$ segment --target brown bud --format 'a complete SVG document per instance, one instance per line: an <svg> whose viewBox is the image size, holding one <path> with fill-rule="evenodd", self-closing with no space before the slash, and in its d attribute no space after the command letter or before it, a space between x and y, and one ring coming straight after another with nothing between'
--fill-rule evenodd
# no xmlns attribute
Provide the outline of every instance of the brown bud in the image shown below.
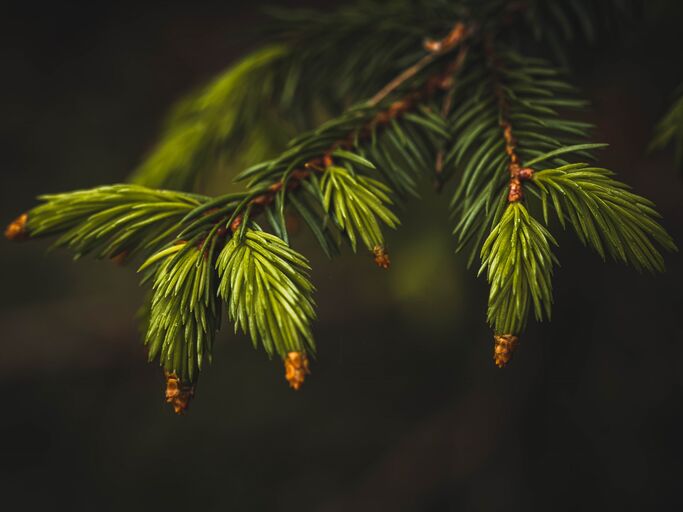
<svg viewBox="0 0 683 512"><path fill-rule="evenodd" d="M333 160L331 155L329 154L325 154L323 158L323 163L325 168L330 167L333 165Z"/></svg>
<svg viewBox="0 0 683 512"><path fill-rule="evenodd" d="M524 181L532 179L534 174L534 170L532 168L527 167L519 169L518 173L518 177L522 180Z"/></svg>
<svg viewBox="0 0 683 512"><path fill-rule="evenodd" d="M165 394L166 402L171 404L176 414L184 414L188 408L190 401L194 395L194 385L183 384L175 372L170 372L164 371L166 379L166 389Z"/></svg>
<svg viewBox="0 0 683 512"><path fill-rule="evenodd" d="M375 263L380 267L386 269L390 267L391 263L389 255L383 246L378 245L374 247L373 251Z"/></svg>
<svg viewBox="0 0 683 512"><path fill-rule="evenodd" d="M284 360L285 372L285 377L292 389L298 390L304 382L306 374L310 374L308 358L304 352L289 352Z"/></svg>
<svg viewBox="0 0 683 512"><path fill-rule="evenodd" d="M509 334L504 334L502 335L494 335L495 344L494 347L494 360L497 367L502 368L511 360L514 351L518 343L519 339L517 336Z"/></svg>
<svg viewBox="0 0 683 512"><path fill-rule="evenodd" d="M522 186L519 177L515 176L515 177L511 178L509 186L508 201L512 203L519 201L523 198Z"/></svg>
<svg viewBox="0 0 683 512"><path fill-rule="evenodd" d="M12 241L23 241L29 238L28 228L27 230L28 214L24 213L18 217L10 224L9 224L4 233L6 238Z"/></svg>

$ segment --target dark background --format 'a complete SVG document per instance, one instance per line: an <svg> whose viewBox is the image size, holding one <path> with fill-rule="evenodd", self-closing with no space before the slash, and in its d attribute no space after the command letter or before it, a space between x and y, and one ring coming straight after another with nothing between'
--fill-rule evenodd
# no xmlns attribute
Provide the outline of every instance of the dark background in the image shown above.
<svg viewBox="0 0 683 512"><path fill-rule="evenodd" d="M7 511L52 508L112 510L421 510L681 510L683 351L680 254L667 255L668 273L652 277L601 259L570 236L561 234L553 323L531 324L510 367L500 371L492 363L492 340L485 322L486 287L454 252L446 197L437 197L426 183L423 201L410 203L402 228L389 238L393 263L390 273L379 271L364 255L328 262L305 235L294 243L313 260L319 315L315 328L320 354L302 391L288 390L280 363L270 362L242 336L221 333L212 367L205 371L189 415L177 418L163 402L163 378L156 366L148 365L133 316L144 295L132 270L89 259L74 265L64 251L46 255L47 243L15 244L0 240L0 499ZM256 42L253 29L264 19L254 1L238 7L228 2L88 3L61 2L47 8L26 2L6 9L1 23L0 218L4 224L34 203L34 195L122 181L152 145L170 104L217 73ZM594 49L578 48L574 76L594 105L590 118L599 126L596 138L610 143L601 160L661 208L665 226L680 244L683 240L683 183L669 152L648 155L645 150L654 125L683 77L680 3L670 2L672 11L657 24L637 28L624 43L605 39Z"/></svg>

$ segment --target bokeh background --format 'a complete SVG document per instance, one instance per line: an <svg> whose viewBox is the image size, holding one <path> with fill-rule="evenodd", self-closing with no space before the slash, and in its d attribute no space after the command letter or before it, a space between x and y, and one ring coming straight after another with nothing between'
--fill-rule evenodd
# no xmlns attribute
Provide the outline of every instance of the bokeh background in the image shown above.
<svg viewBox="0 0 683 512"><path fill-rule="evenodd" d="M408 511L513 510L681 510L683 343L680 254L667 255L668 273L652 277L601 259L569 235L561 235L553 323L531 324L510 366L502 371L493 366L491 335L485 323L486 287L453 251L446 195L439 197L425 184L422 202L409 203L402 228L388 237L394 267L380 272L367 257L348 255L329 263L304 234L294 243L313 260L320 318L314 329L320 351L312 375L298 394L288 390L279 361L269 361L242 336L221 333L213 364L204 374L189 415L177 418L163 402L163 379L157 366L147 364L134 316L144 294L132 269L87 259L75 265L65 252L46 253L47 243L13 244L0 239L0 498L3 509L136 510ZM206 81L255 43L262 2L125 2L108 3L63 1L46 7L26 2L3 8L0 95L0 220L5 223L34 203L34 195L122 181L151 147L172 102ZM612 144L602 155L604 164L660 206L666 228L683 243L683 180L669 152L646 154L653 126L683 78L680 2L669 2L669 12L656 23L638 27L624 42L606 39L593 49L577 47L575 78L595 106L589 117L599 126L597 138Z"/></svg>

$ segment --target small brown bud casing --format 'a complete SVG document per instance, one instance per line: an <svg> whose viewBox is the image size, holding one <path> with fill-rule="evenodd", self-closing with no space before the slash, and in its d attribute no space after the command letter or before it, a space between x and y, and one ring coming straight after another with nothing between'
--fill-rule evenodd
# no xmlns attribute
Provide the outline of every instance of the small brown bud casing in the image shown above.
<svg viewBox="0 0 683 512"><path fill-rule="evenodd" d="M190 402L194 395L194 386L182 383L180 379L175 372L167 372L165 369L166 385L165 397L167 403L171 404L176 414L183 414L187 411Z"/></svg>
<svg viewBox="0 0 683 512"><path fill-rule="evenodd" d="M4 233L7 239L13 241L23 241L28 239L29 235L27 227L28 219L28 213L24 213L17 217L14 221L8 225Z"/></svg>
<svg viewBox="0 0 683 512"><path fill-rule="evenodd" d="M493 357L497 367L502 368L511 360L514 351L519 341L519 337L511 334L503 334L501 335L494 335L495 344Z"/></svg>
<svg viewBox="0 0 683 512"><path fill-rule="evenodd" d="M522 189L521 180L516 176L511 178L509 185L508 202L512 203L519 201L523 198L523 193Z"/></svg>
<svg viewBox="0 0 683 512"><path fill-rule="evenodd" d="M525 181L531 180L533 177L534 171L531 167L526 167L524 168L519 169L518 174L520 180Z"/></svg>
<svg viewBox="0 0 683 512"><path fill-rule="evenodd" d="M310 373L308 358L304 352L289 352L284 360L285 372L285 377L292 389L297 390L303 385L306 375Z"/></svg>
<svg viewBox="0 0 683 512"><path fill-rule="evenodd" d="M378 245L373 248L374 258L375 262L380 268L387 269L390 267L391 263L389 255L383 246Z"/></svg>

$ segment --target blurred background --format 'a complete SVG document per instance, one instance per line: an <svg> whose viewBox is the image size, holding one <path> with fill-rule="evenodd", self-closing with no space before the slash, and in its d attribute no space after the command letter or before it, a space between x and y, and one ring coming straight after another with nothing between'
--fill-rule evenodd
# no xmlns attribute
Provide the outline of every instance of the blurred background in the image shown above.
<svg viewBox="0 0 683 512"><path fill-rule="evenodd" d="M249 341L224 329L218 340L213 365L204 373L188 416L177 418L163 400L164 379L156 365L148 365L134 316L144 294L132 269L90 259L74 264L65 252L46 253L48 243L14 244L0 239L0 495L10 511L52 508L115 510L128 509L322 511L599 510L682 510L681 479L683 388L682 267L680 254L667 255L668 273L652 277L602 260L568 234L560 236L553 322L530 325L511 364L501 371L492 364L492 338L485 322L486 286L454 251L446 196L437 196L426 183L421 201L410 202L401 230L388 236L393 266L388 273L376 268L369 257L348 255L329 263L305 234L294 243L312 259L320 314L314 329L320 353L301 392L288 390L281 364L252 349ZM3 8L0 143L2 147L0 215L3 225L34 204L35 195L122 181L153 145L169 107L254 45L263 2L124 2L61 2L39 8L27 2ZM602 162L660 207L664 224L680 245L683 241L683 181L670 152L647 155L646 147L657 119L668 108L674 88L683 81L681 5L671 1L670 12L655 26L642 26L626 43L603 41L597 49L577 48L576 79L594 106L589 118L599 126L596 139L610 143ZM333 3L280 1L278 5L316 5L331 9Z"/></svg>

